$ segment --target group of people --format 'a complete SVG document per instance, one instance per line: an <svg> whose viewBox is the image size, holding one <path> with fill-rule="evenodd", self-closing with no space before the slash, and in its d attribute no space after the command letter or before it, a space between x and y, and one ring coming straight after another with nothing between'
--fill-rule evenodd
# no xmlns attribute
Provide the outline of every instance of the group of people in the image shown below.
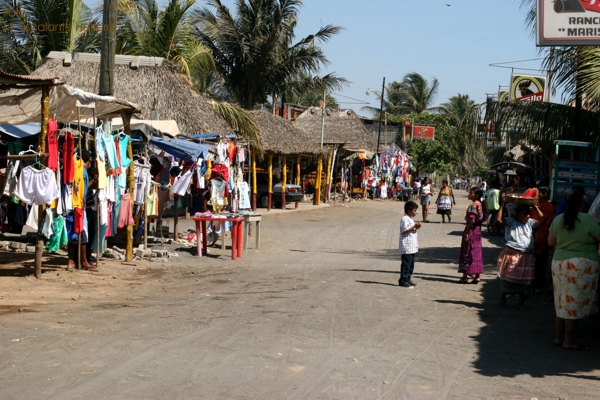
<svg viewBox="0 0 600 400"><path fill-rule="evenodd" d="M600 224L593 216L584 212L584 191L578 188L569 191L563 200L564 211L555 216L554 208L549 199L549 188L538 188L539 195L537 204L517 204L511 215L503 215L507 198L498 192L499 209L495 215L495 222L504 227L506 245L497 258L497 274L501 282L500 308L506 306L507 297L513 295L517 298L519 309L526 310L525 300L530 296L533 289L539 290L544 286L550 250L554 249L551 266L554 301L556 315L554 344L568 350L585 350L585 346L575 342L575 332L578 320L598 312L598 281L600 270ZM467 208L459 255L458 270L462 275L458 282L478 284L481 280L480 275L484 272L481 229L486 213L482 202L483 190L474 186L469 192L471 203ZM399 286L410 287L416 285L412 280L415 258L418 248L417 232L423 224L414 221L419 205L413 201L407 201L404 208L405 214L401 220L399 249L401 258ZM423 207L423 221L428 221L425 206L421 200Z"/></svg>
<svg viewBox="0 0 600 400"><path fill-rule="evenodd" d="M421 180L416 178L413 187L415 198L419 199L420 204L422 207L422 212L423 222L429 223L429 210L435 191L432 183L430 177L426 177ZM451 222L452 207L456 204L452 187L449 185L447 180L442 180L442 186L438 193L435 203L437 207L437 214L442 215L442 223L446 223L446 217L448 218L448 222Z"/></svg>

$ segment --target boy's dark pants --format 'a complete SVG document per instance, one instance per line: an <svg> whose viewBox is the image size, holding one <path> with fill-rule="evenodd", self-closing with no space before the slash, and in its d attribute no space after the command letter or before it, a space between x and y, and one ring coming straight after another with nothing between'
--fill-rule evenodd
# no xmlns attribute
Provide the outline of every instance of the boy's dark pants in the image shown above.
<svg viewBox="0 0 600 400"><path fill-rule="evenodd" d="M400 282L410 282L414 269L414 265L416 253L411 254L401 254L401 259Z"/></svg>

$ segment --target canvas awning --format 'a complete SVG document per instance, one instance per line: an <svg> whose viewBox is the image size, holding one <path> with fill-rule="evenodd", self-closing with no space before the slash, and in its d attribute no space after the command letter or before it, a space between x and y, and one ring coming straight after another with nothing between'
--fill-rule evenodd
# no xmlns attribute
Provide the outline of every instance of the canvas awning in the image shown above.
<svg viewBox="0 0 600 400"><path fill-rule="evenodd" d="M370 160L374 157L375 153L373 152L361 149L352 149L353 153L350 154L343 159L345 161L350 161L355 159L356 158L364 158L368 160Z"/></svg>
<svg viewBox="0 0 600 400"><path fill-rule="evenodd" d="M0 124L0 132L14 138L21 139L26 137L38 135L41 131L41 122L33 122L29 123L20 125Z"/></svg>
<svg viewBox="0 0 600 400"><path fill-rule="evenodd" d="M150 140L150 144L153 145L171 155L182 160L204 158L206 158L209 149L207 146L182 139L177 139L167 140L155 137Z"/></svg>
<svg viewBox="0 0 600 400"><path fill-rule="evenodd" d="M66 85L60 85L50 88L50 116L61 122L72 122L78 120L77 107L89 109L89 111L82 111L85 117L91 116L93 107L97 117L118 114L123 110L131 113L140 112L139 106L133 103L110 96L102 96L91 93ZM10 124L15 125L41 121L42 108L41 104L42 88L38 87L25 90L11 90L0 95L0 124Z"/></svg>
<svg viewBox="0 0 600 400"><path fill-rule="evenodd" d="M162 137L163 136L167 136L173 138L181 133L175 120L147 120L131 119L130 124L131 131L137 130L141 131L145 135L147 140L156 136ZM123 125L122 118L112 118L112 125L113 129L120 129Z"/></svg>

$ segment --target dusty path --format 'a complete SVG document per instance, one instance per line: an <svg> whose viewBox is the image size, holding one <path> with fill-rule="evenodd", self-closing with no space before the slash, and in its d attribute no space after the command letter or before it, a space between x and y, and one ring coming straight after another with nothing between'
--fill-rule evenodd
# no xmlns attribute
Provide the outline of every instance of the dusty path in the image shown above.
<svg viewBox="0 0 600 400"><path fill-rule="evenodd" d="M485 238L484 258L488 268L481 285L457 285L456 264L463 214L468 201L461 192L452 224L427 223L419 233L420 248L415 277L418 286L412 289L397 287L399 262L396 250L402 203L395 201L367 201L309 211L263 216L261 251L250 250L235 262L228 259L229 250L211 249L211 256L200 259L185 253L165 264L148 263L104 265L99 275L49 267L40 282L29 276L31 260L4 265L0 277L0 399L522 399L597 399L600 395L600 344L598 340L598 318L582 322L580 340L593 348L588 352L571 352L553 347L553 313L551 296L544 292L531 299L529 312L496 308L498 288L493 265L503 240Z"/></svg>

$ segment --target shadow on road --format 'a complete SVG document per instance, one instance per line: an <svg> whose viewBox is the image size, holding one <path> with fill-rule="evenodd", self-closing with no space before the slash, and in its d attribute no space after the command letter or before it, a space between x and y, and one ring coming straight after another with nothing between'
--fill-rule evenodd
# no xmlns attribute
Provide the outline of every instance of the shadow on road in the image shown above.
<svg viewBox="0 0 600 400"><path fill-rule="evenodd" d="M529 311L518 310L515 299L508 298L508 308L498 308L498 302L500 291L500 283L497 279L483 283L482 295L484 299L483 303L437 300L438 303L451 304L458 304L477 310L480 320L486 324L475 338L479 347L478 356L473 365L478 373L487 376L515 377L524 374L536 377L561 376L573 376L594 380L600 380L598 376L581 376L582 372L597 371L600 366L600 360L597 356L600 346L597 337L600 319L597 315L580 321L576 340L591 347L591 351L571 351L554 346L554 320L555 316L552 295L549 289L534 294L528 301Z"/></svg>

